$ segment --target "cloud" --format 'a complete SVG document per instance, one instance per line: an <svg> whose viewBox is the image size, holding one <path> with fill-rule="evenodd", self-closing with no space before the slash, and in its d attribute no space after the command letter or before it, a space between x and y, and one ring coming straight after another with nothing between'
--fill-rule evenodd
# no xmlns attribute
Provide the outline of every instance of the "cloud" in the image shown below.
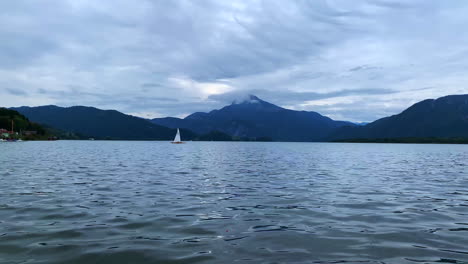
<svg viewBox="0 0 468 264"><path fill-rule="evenodd" d="M285 107L322 112L328 116L358 121L370 121L383 116L392 111L398 112L419 100L457 93L467 93L465 71L468 65L468 37L462 30L468 26L468 4L462 1L346 0L290 1L273 0L231 1L199 0L187 1L134 1L47 0L39 1L18 0L2 2L0 8L0 106L55 104L66 106L76 104L110 108L130 113L142 113L146 116L184 115L196 111L207 111L215 107L220 107L236 94L254 93L263 99Z"/></svg>
<svg viewBox="0 0 468 264"><path fill-rule="evenodd" d="M387 94L398 93L399 91L387 89L363 89L359 90L344 90L324 93L306 92L298 92L286 90L275 91L265 90L252 90L244 92L235 91L230 93L218 94L210 95L209 98L216 101L227 102L231 102L236 99L242 97L246 94L254 94L272 101L277 102L281 102L284 104L290 104L299 103L307 101L313 101L332 98L349 96L352 95L383 95Z"/></svg>
<svg viewBox="0 0 468 264"><path fill-rule="evenodd" d="M27 92L21 89L17 88L5 88L5 91L8 93L12 95L19 96L26 96L27 94Z"/></svg>

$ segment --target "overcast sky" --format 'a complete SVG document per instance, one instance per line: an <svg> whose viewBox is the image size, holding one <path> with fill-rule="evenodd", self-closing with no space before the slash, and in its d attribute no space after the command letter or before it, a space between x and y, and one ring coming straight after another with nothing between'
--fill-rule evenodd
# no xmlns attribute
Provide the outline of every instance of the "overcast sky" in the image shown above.
<svg viewBox="0 0 468 264"><path fill-rule="evenodd" d="M369 121L400 112L417 101L452 94L468 93L468 1L404 0L340 0L276 0L255 1L194 0L190 1L158 0L15 0L0 2L0 106L32 106L54 104L62 106L85 105L106 109L113 109L143 117L184 116L196 111L207 111L218 108L247 93L255 94L262 99L290 109L316 111L335 119L354 121Z"/></svg>

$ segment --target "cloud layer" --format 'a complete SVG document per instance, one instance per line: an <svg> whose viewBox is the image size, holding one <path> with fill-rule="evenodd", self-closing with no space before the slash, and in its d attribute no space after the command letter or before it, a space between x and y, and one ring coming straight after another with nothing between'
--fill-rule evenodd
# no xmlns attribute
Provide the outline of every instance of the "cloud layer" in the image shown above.
<svg viewBox="0 0 468 264"><path fill-rule="evenodd" d="M267 101L292 109L317 111L336 119L356 121L369 121L398 112L419 100L451 94L467 93L465 71L468 66L468 36L463 32L468 26L468 4L461 1L351 0L241 1L194 0L190 1L136 1L122 0L104 1L82 0L17 0L1 2L0 8L0 106L59 104L63 106L76 105L88 105L104 108L111 108L145 117L168 116L183 116L195 111L206 111L232 101L233 97L252 92Z"/></svg>

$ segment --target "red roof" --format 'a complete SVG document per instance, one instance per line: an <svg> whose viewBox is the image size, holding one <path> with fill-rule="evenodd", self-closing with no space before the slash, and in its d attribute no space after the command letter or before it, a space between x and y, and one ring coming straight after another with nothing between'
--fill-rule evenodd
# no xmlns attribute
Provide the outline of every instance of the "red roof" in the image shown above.
<svg viewBox="0 0 468 264"><path fill-rule="evenodd" d="M13 134L14 132L6 130L7 129L0 129L0 133L8 133Z"/></svg>

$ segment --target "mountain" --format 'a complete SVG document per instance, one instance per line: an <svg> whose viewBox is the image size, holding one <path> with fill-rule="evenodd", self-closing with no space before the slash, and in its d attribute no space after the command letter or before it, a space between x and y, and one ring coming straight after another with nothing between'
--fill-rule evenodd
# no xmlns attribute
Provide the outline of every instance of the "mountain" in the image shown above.
<svg viewBox="0 0 468 264"><path fill-rule="evenodd" d="M0 107L0 129L11 129L11 120L14 120L15 131L24 130L37 131L37 138L46 137L47 133L51 134L70 135L103 139L166 140L172 139L175 134L175 128L181 128L183 140L217 140L306 141L330 141L385 142L466 142L462 139L468 139L468 95L453 95L435 99L424 100L411 106L400 114L380 119L366 125L358 125L348 122L336 121L315 112L289 110L264 101L250 94L245 100L238 100L223 108L206 113L195 113L183 119L167 117L149 120L121 113L114 110L102 110L91 107L77 106L65 108L56 106L22 107L8 109Z"/></svg>
<svg viewBox="0 0 468 264"><path fill-rule="evenodd" d="M329 140L367 139L400 138L468 138L468 95L453 95L434 99L428 99L415 104L404 111L400 114L380 119L364 126L352 127L342 127L330 135Z"/></svg>
<svg viewBox="0 0 468 264"><path fill-rule="evenodd" d="M21 132L30 131L20 136L25 139L40 139L46 137L47 135L46 129L40 125L32 122L26 117L18 112L17 111L5 108L0 108L0 130L7 131L15 130L13 132ZM13 122L13 128L11 127ZM11 135L7 136L11 138ZM8 132L7 134L12 134Z"/></svg>
<svg viewBox="0 0 468 264"><path fill-rule="evenodd" d="M176 130L152 123L145 119L129 115L124 114L114 110L103 110L92 107L79 106L67 107L67 108L50 105L51 106L25 107L11 108L16 110L35 122L49 126L56 129L76 133L88 137L93 137L99 139L120 139L143 140L169 140L174 137ZM184 140L190 139L194 137L194 132L183 130L181 131Z"/></svg>
<svg viewBox="0 0 468 264"><path fill-rule="evenodd" d="M297 111L286 109L264 101L253 95L249 95L246 99L232 102L232 104L218 110L214 110L208 113L204 113L198 112L190 115L183 119L170 117L153 119L152 122L156 124L173 128L186 128L200 134L206 134L212 131L217 131L222 132L237 138L270 138L276 141L320 141L337 128L348 125L352 127L353 123L332 120L315 112Z"/></svg>
<svg viewBox="0 0 468 264"><path fill-rule="evenodd" d="M230 136L224 133L217 131L212 131L212 132L202 135L197 138L197 140L204 141L233 141L233 138Z"/></svg>

